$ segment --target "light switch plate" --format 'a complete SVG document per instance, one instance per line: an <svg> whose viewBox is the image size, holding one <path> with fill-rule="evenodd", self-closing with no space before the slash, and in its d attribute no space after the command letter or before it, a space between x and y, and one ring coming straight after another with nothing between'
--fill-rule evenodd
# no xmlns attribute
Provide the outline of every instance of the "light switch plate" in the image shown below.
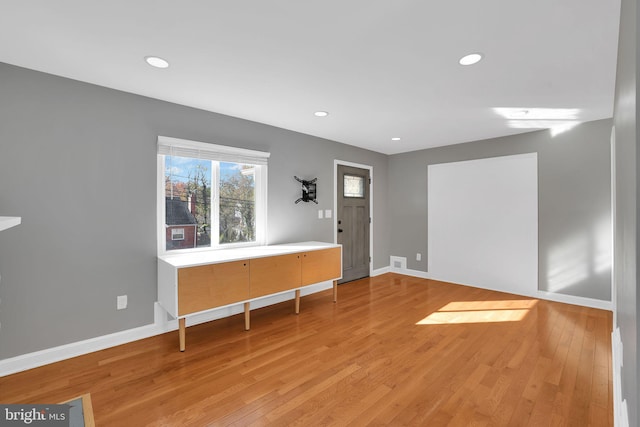
<svg viewBox="0 0 640 427"><path fill-rule="evenodd" d="M127 295L120 295L122 296L117 296L117 309L119 310L126 309L127 307L128 300Z"/></svg>

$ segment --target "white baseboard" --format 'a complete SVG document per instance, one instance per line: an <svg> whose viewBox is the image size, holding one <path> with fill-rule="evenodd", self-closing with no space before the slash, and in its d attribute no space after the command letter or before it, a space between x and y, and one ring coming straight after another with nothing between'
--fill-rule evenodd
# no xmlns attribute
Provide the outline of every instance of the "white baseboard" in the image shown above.
<svg viewBox="0 0 640 427"><path fill-rule="evenodd" d="M0 377L27 370L48 364L90 353L134 341L161 334L166 331L154 324L147 325L106 335L22 355L6 359L0 360Z"/></svg>
<svg viewBox="0 0 640 427"><path fill-rule="evenodd" d="M542 291L537 291L536 298L576 305L605 310L609 311L613 310L612 302L582 297L561 294Z"/></svg>
<svg viewBox="0 0 640 427"><path fill-rule="evenodd" d="M537 291L530 295L522 295L529 297L546 300L582 306L611 311L613 310L613 306L612 302L588 298L543 291ZM436 278L431 277L428 272L406 269L402 270L394 269L394 272L411 276L427 279L440 280ZM482 288L502 292L506 291L498 289ZM477 287L472 285L463 284L464 286Z"/></svg>
<svg viewBox="0 0 640 427"><path fill-rule="evenodd" d="M384 268L374 269L372 272L371 277L375 277L386 273L390 272L390 268L388 267L382 267Z"/></svg>
<svg viewBox="0 0 640 427"><path fill-rule="evenodd" d="M152 324L85 340L22 355L6 359L0 360L0 377L23 371L78 356L176 330L178 329L178 323L176 319L169 320L166 311L156 302L154 308L154 323ZM186 325L193 325L214 320L244 312L243 303L224 307L189 317ZM251 310L293 299L295 295L294 291L289 291L256 300L251 301ZM301 289L301 297L332 288L332 281L328 281L306 287Z"/></svg>
<svg viewBox="0 0 640 427"><path fill-rule="evenodd" d="M421 278L426 279L431 279L430 275L426 272L417 270L408 269L404 269L404 270L395 271L400 274L404 274L409 276Z"/></svg>

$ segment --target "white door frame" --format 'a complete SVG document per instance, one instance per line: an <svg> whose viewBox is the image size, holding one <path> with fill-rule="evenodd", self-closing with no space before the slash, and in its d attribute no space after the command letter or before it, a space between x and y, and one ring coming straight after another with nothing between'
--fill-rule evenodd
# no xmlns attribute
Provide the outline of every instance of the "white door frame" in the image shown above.
<svg viewBox="0 0 640 427"><path fill-rule="evenodd" d="M371 262L369 262L369 276L373 277L373 249L374 245L373 234L374 223L373 196L373 185L374 181L373 176L373 166L335 159L334 160L334 201L333 230L334 243L337 243L337 204L338 166L340 165L354 167L367 170L369 171L369 176L371 180L371 184L369 184L369 212L371 220L369 231L369 255Z"/></svg>
<svg viewBox="0 0 640 427"><path fill-rule="evenodd" d="M617 210L616 206L617 202L616 187L616 146L615 127L612 126L610 141L611 169L611 298L613 317L613 330L615 331L617 327L617 286L616 282L617 278L615 273L616 265L616 235L617 227L616 214Z"/></svg>

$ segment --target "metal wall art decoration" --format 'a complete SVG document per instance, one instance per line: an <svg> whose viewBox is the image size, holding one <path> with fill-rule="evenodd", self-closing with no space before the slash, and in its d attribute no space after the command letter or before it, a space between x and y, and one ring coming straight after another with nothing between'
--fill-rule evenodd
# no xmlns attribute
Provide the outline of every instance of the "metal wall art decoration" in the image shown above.
<svg viewBox="0 0 640 427"><path fill-rule="evenodd" d="M317 178L310 180L305 180L301 179L296 176L293 177L302 184L302 192L301 197L296 200L295 205L302 201L305 202L309 202L311 201L318 204L317 199L316 184Z"/></svg>

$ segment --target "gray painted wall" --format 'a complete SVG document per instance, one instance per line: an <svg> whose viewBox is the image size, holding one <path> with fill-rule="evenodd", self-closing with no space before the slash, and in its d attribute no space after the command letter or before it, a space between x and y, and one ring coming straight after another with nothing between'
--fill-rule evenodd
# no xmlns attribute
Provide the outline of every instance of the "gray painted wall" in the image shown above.
<svg viewBox="0 0 640 427"><path fill-rule="evenodd" d="M390 255L407 256L409 269L427 271L427 164L440 163L538 151L540 202L540 289L547 289L545 255L574 233L587 234L610 221L609 148L610 120L587 123L552 138L548 131L537 132L389 156L286 130L82 83L0 63L0 215L23 216L23 224L0 234L0 359L87 339L152 323L156 289L156 137L162 135L272 152L269 167L268 229L270 243L306 240L333 241L333 220L317 220L317 209L333 209L333 160L337 159L374 166L374 269L387 267ZM566 294L605 300L610 300L609 272L604 271L561 291ZM293 204L300 191L292 176L318 177L319 205ZM129 295L129 309L116 312L116 295ZM416 251L423 254L422 262L415 261Z"/></svg>
<svg viewBox="0 0 640 427"><path fill-rule="evenodd" d="M386 202L387 156L334 142L269 126L160 101L49 75L0 63L0 215L22 216L22 224L0 234L0 360L11 357L153 323L153 308L156 298L156 142L159 135L209 142L271 152L269 167L268 234L270 243L312 240L333 242L333 219L317 220L317 209L333 209L333 182L334 159L372 165L374 172L374 232L376 236L373 268L387 267L389 258ZM294 204L301 190L293 175L318 178L318 205ZM116 295L128 294L129 308L116 311Z"/></svg>
<svg viewBox="0 0 640 427"><path fill-rule="evenodd" d="M538 152L539 230L539 289L569 295L611 301L611 260L610 229L611 225L610 152L610 137L612 121L608 119L582 124L555 137L547 130L389 156L389 216L392 220L390 252L392 256L406 257L409 269L426 272L428 263L427 244L427 165L532 152ZM561 259L564 270L561 274L566 280L558 280L555 260ZM416 261L416 252L423 255L421 261Z"/></svg>
<svg viewBox="0 0 640 427"><path fill-rule="evenodd" d="M622 388L622 398L627 400L630 426L638 426L640 422L638 411L640 400L638 389L640 371L637 347L639 330L638 325L638 309L640 294L638 290L637 264L640 253L637 251L639 226L638 207L640 186L637 185L637 168L640 152L637 148L638 124L637 98L638 66L638 52L637 31L638 13L636 0L622 0L621 5L621 14L614 112L616 143L615 170L616 206L615 262L614 271L616 295L615 299L616 315L616 323L620 330L623 347Z"/></svg>

